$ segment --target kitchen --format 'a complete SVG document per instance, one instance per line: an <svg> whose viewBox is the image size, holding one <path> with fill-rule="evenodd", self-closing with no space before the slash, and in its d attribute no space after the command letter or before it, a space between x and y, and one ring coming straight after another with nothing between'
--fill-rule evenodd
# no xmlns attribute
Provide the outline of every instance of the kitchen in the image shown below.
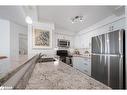
<svg viewBox="0 0 127 95"><path fill-rule="evenodd" d="M1 40L0 42L2 45L0 49L1 58L0 63L0 84L1 88L8 89L107 89L126 89L126 80L125 49L125 39L127 38L125 33L126 27L126 6L29 6L11 6L13 7L5 6L0 6L0 12L2 13L0 21L1 26L0 31L6 31L6 33L0 36ZM17 17L12 14L8 16L7 11L11 11L13 13L17 12ZM23 18L21 14L20 11L22 11L27 15ZM117 58L111 56L115 56L118 55ZM27 18L25 22L24 18ZM11 87L9 88L3 88L5 87ZM29 24L27 26L26 22ZM3 40L5 41L3 44Z"/></svg>

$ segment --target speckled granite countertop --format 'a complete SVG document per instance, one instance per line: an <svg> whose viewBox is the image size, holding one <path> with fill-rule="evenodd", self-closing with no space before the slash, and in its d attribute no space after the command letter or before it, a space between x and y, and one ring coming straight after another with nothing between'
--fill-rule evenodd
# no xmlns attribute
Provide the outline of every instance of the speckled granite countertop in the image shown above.
<svg viewBox="0 0 127 95"><path fill-rule="evenodd" d="M27 85L26 89L112 89L99 82L88 76L84 74L72 67L60 61L54 61L56 62L51 62L37 63L30 79Z"/></svg>
<svg viewBox="0 0 127 95"><path fill-rule="evenodd" d="M29 55L22 55L24 56L11 57L3 59L0 59L0 80L10 73L17 68L22 65L33 57L33 55L27 56Z"/></svg>

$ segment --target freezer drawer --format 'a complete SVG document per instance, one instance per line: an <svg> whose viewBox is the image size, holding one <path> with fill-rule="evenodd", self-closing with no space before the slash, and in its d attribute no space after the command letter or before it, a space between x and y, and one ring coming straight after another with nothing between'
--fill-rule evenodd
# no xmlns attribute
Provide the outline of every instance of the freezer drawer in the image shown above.
<svg viewBox="0 0 127 95"><path fill-rule="evenodd" d="M101 82L105 84L114 89L123 89L124 87L125 81L124 76L125 76L123 72L125 72L125 67L124 63L125 64L123 60L123 56L121 55L122 56L118 55L92 55L92 74L91 72L92 77Z"/></svg>
<svg viewBox="0 0 127 95"><path fill-rule="evenodd" d="M123 66L123 57L121 56L110 56L108 59L110 63L110 67L109 80L109 86L115 89L122 89L123 87L123 81L124 83L123 76L123 69L124 71Z"/></svg>
<svg viewBox="0 0 127 95"><path fill-rule="evenodd" d="M108 67L106 59L107 61L107 57L102 55L92 55L92 62L91 66L92 64L91 68L92 66L91 71L91 76L95 79L107 85L108 85Z"/></svg>

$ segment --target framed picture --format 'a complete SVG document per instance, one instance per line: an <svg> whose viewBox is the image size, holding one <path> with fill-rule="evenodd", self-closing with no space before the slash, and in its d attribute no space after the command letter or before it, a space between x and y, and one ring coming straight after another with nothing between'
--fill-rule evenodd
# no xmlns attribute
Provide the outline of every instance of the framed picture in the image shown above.
<svg viewBox="0 0 127 95"><path fill-rule="evenodd" d="M35 28L33 28L32 38L33 42L33 48L52 48L52 31L46 30Z"/></svg>

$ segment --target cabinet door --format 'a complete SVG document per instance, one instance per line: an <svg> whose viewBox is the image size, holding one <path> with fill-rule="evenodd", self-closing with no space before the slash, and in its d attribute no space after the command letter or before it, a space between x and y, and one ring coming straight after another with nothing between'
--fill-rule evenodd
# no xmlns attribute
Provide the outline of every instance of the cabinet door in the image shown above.
<svg viewBox="0 0 127 95"><path fill-rule="evenodd" d="M91 76L91 61L82 57L73 57L73 67L88 75Z"/></svg>
<svg viewBox="0 0 127 95"><path fill-rule="evenodd" d="M73 61L72 64L73 62L73 67L76 68L78 67L78 63L79 63L78 57L73 57Z"/></svg>
<svg viewBox="0 0 127 95"><path fill-rule="evenodd" d="M86 74L90 76L91 76L91 61L86 58L80 57L78 57L77 69Z"/></svg>
<svg viewBox="0 0 127 95"><path fill-rule="evenodd" d="M83 58L79 57L76 58L78 58L78 62L77 66L79 70L82 70L83 66L82 65L84 61Z"/></svg>
<svg viewBox="0 0 127 95"><path fill-rule="evenodd" d="M89 61L84 60L80 65L81 65L81 66L80 70L84 73L90 76L91 76L91 62Z"/></svg>
<svg viewBox="0 0 127 95"><path fill-rule="evenodd" d="M86 70L88 75L91 76L91 59L86 60L84 61L85 69Z"/></svg>
<svg viewBox="0 0 127 95"><path fill-rule="evenodd" d="M112 25L110 24L106 24L108 25L105 25L98 29L98 33L97 34L99 35L104 34L108 32L110 32L110 28L108 28Z"/></svg>
<svg viewBox="0 0 127 95"><path fill-rule="evenodd" d="M108 72L107 74L108 70L107 67L108 69L107 65L106 58L105 56L96 55L92 55L92 66L91 70L92 68L92 73L91 73L93 78L101 82L102 82L107 85L108 83Z"/></svg>
<svg viewBox="0 0 127 95"><path fill-rule="evenodd" d="M123 18L119 20L114 22L111 24L112 30L112 31L120 29L124 29L125 27L125 18Z"/></svg>

